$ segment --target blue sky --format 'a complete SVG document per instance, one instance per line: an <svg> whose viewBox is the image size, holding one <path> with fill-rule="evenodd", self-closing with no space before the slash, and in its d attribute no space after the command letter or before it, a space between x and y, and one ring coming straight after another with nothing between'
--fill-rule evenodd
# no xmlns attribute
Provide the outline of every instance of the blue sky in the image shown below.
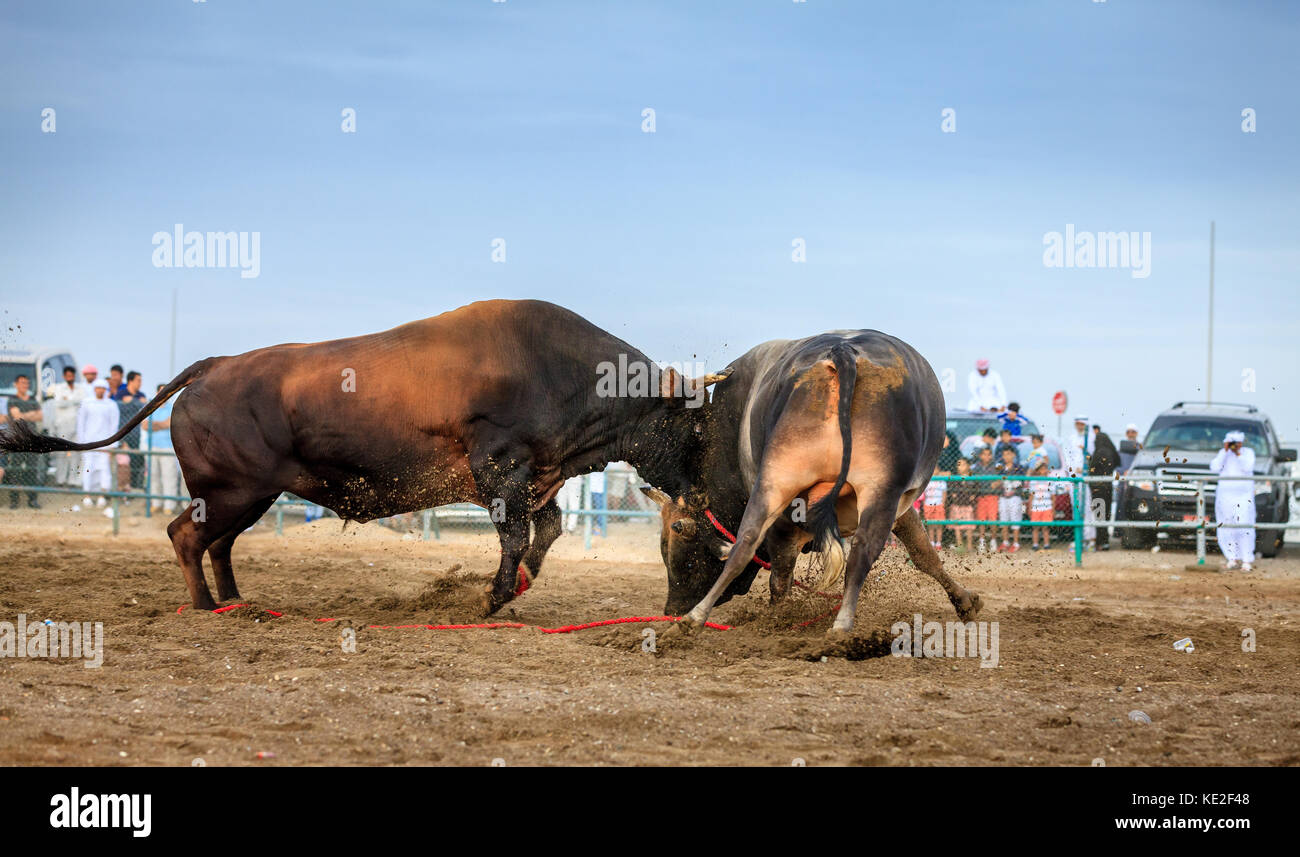
<svg viewBox="0 0 1300 857"><path fill-rule="evenodd" d="M1115 433L1130 419L1144 426L1175 399L1204 397L1209 220L1218 222L1215 398L1259 404L1287 438L1300 441L1300 179L1299 7L1291 4L1166 2L886 3L768 0L747 3L613 2L271 3L171 0L122 4L7 1L0 10L0 321L5 344L69 344L79 360L143 370L149 387L166 379L171 292L180 290L178 369L203 356L375 331L487 297L537 297L566 305L661 360L701 360L716 369L761 340L867 326L899 335L959 380L950 404L965 404L965 377L976 357L989 356L1027 412L1047 425L1055 389ZM261 232L261 276L243 280L235 270L154 268L151 237L178 222L193 230ZM1128 270L1044 268L1043 235L1070 224L1081 230L1151 232L1151 276L1135 280ZM57 109L57 133L41 133L41 110ZM491 262L491 240L507 239L507 263ZM807 263L790 261L792 239L807 241ZM340 112L356 109L357 132L342 133ZM1256 110L1257 133L1242 133L1242 109ZM956 110L956 133L941 132L942 109ZM641 132L643 108L656 110L656 133ZM1246 368L1256 370L1256 392L1240 391Z"/></svg>

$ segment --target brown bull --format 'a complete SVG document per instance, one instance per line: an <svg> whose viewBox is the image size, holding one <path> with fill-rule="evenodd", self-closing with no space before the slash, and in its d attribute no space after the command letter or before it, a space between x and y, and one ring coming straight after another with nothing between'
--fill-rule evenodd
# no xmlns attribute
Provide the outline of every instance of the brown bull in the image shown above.
<svg viewBox="0 0 1300 857"><path fill-rule="evenodd" d="M942 585L963 622L974 619L982 602L948 576L912 505L932 476L945 433L945 408L941 389L930 365L907 343L874 330L833 332L800 340L767 342L756 347L728 366L729 377L715 388L706 431L706 449L690 492L672 497L650 489L647 494L661 503L663 526L661 548L670 579L666 612L675 615L695 605L681 621L687 627L701 627L716 604L748 590L759 568L754 552L762 547L770 560L772 601L785 596L798 555L804 547L828 548L837 535L852 536L842 603L830 633L850 633L861 587L892 530L903 543L916 566ZM735 533L734 548L721 531Z"/></svg>
<svg viewBox="0 0 1300 857"><path fill-rule="evenodd" d="M202 554L209 553L218 600L240 599L231 564L231 545L286 491L336 511L343 519L365 521L454 502L472 502L492 510L502 549L501 563L484 600L490 614L527 587L562 528L554 496L566 478L601 469L610 461L627 460L649 483L682 492L700 442L703 388L711 379L685 380L670 368L642 395L605 396L597 388L602 365L651 364L644 354L564 308L540 301L486 301L377 334L311 344L288 344L197 362L179 375L114 436L95 443L75 443L33 433L25 422L0 433L0 450L15 451L90 450L116 442L180 390L171 420L172 442L193 502L167 527L195 609L216 608L202 571Z"/></svg>

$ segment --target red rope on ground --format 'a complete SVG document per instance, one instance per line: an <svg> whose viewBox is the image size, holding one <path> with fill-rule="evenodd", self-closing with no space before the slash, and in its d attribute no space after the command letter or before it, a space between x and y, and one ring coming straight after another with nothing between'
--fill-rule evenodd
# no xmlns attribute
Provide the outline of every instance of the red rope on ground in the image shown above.
<svg viewBox="0 0 1300 857"><path fill-rule="evenodd" d="M538 628L541 632L550 634L563 633L603 626L631 623L666 622L677 622L682 617L664 616L656 617L628 617L591 622L577 625L562 626L558 628ZM706 621L705 626L717 630L729 630L733 627Z"/></svg>
<svg viewBox="0 0 1300 857"><path fill-rule="evenodd" d="M245 607L252 606L248 604L233 604L214 609L210 612L218 614ZM284 616L281 612L270 610L264 610L265 613L277 618ZM182 605L176 610L177 614L181 613L190 605Z"/></svg>
<svg viewBox="0 0 1300 857"><path fill-rule="evenodd" d="M384 630L424 629L429 630L458 630L481 629L512 628L525 628L530 627L522 623L502 622L498 623L462 624L429 625L425 624L413 624L392 626L372 625L365 626L369 629Z"/></svg>
<svg viewBox="0 0 1300 857"><path fill-rule="evenodd" d="M811 585L797 580L791 582L796 586L806 589L821 597L828 598L841 598L834 593L825 592L813 589Z"/></svg>
<svg viewBox="0 0 1300 857"><path fill-rule="evenodd" d="M563 634L592 628L631 623L677 622L682 617L668 616L652 616L650 617L625 617L550 628L515 622L503 622L468 624L447 624L367 625L367 629L382 630L403 630L407 629L446 630L495 629L503 628L536 630L546 634ZM247 604L235 604L214 609L212 613L221 614L238 608L252 606ZM731 626L706 621L706 627L718 630L732 630ZM312 620L318 623L340 621L336 616ZM268 615L278 618L284 616L280 611L264 610ZM183 605L176 610L177 614L182 613L188 605Z"/></svg>

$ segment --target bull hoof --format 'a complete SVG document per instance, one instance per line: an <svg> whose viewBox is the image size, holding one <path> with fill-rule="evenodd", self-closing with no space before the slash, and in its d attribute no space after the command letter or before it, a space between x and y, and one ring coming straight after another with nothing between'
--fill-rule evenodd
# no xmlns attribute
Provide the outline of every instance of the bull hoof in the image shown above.
<svg viewBox="0 0 1300 857"><path fill-rule="evenodd" d="M954 605L958 614L959 618L962 622L970 622L975 621L983 606L981 597L975 593L967 593L965 597L959 603L955 602Z"/></svg>
<svg viewBox="0 0 1300 857"><path fill-rule="evenodd" d="M703 623L696 620L688 614L679 619L672 627L674 629L683 636L691 636L700 631L703 627Z"/></svg>
<svg viewBox="0 0 1300 857"><path fill-rule="evenodd" d="M851 631L833 626L827 630L825 635L828 640L834 642L844 642L850 639L852 635Z"/></svg>
<svg viewBox="0 0 1300 857"><path fill-rule="evenodd" d="M484 618L490 617L504 605L505 601L494 598L493 591L490 589L481 595L481 604Z"/></svg>
<svg viewBox="0 0 1300 857"><path fill-rule="evenodd" d="M666 644L671 644L683 641L689 639L693 636L691 631L685 630L680 622L675 622L658 633L656 641L656 645L661 648Z"/></svg>

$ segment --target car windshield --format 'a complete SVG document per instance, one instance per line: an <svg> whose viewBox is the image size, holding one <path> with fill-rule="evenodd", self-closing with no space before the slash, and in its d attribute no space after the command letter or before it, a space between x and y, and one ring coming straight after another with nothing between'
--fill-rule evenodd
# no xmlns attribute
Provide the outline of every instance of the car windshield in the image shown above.
<svg viewBox="0 0 1300 857"><path fill-rule="evenodd" d="M1144 443L1145 449L1160 449L1167 447L1177 451L1214 452L1222 448L1225 434L1233 429L1245 433L1246 443L1258 456L1269 456L1269 446L1260 424L1221 419L1173 417L1161 417L1155 422Z"/></svg>
<svg viewBox="0 0 1300 857"><path fill-rule="evenodd" d="M26 375L32 383L31 390L35 390L36 371L34 364L17 362L0 362L0 390L12 390L15 385L15 381L18 375Z"/></svg>
<svg viewBox="0 0 1300 857"><path fill-rule="evenodd" d="M950 416L946 419L946 428L959 439L961 455L975 461L975 450L985 429L991 428L997 431L1000 427L1000 423L994 415L984 416ZM1030 436L1040 432L1032 420L1026 420L1016 444L1019 465L1025 466L1033 452ZM1054 441L1048 439L1043 448L1049 459L1049 466L1053 468L1061 467L1059 450Z"/></svg>

